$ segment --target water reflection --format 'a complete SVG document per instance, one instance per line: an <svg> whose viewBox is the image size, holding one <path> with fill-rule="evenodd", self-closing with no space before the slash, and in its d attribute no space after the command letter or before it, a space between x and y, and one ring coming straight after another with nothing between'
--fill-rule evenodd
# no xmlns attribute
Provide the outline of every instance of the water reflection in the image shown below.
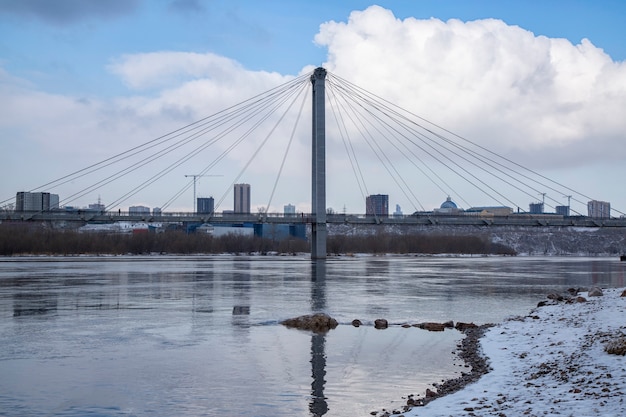
<svg viewBox="0 0 626 417"><path fill-rule="evenodd" d="M199 270L194 272L193 277L192 308L192 313L213 313L214 311L213 300L215 292L214 272L212 268L211 269L207 268L206 270Z"/></svg>
<svg viewBox="0 0 626 417"><path fill-rule="evenodd" d="M13 294L13 316L16 317L27 315L45 315L51 313L56 312L57 308L57 299L53 294L44 292L42 293L27 293L19 292Z"/></svg>
<svg viewBox="0 0 626 417"><path fill-rule="evenodd" d="M233 301L232 316L232 323L235 336L240 337L242 343L249 343L250 329L251 293L253 286L251 275L251 266L250 262L239 260L233 261L233 270L231 279Z"/></svg>
<svg viewBox="0 0 626 417"><path fill-rule="evenodd" d="M322 416L328 412L328 406L324 392L326 369L326 357L325 348L326 338L325 334L313 334L311 338L311 361L312 371L311 398L309 409L312 416L317 417ZM312 262L311 280L312 284L311 289L311 306L313 312L323 312L326 307L326 260L316 260Z"/></svg>

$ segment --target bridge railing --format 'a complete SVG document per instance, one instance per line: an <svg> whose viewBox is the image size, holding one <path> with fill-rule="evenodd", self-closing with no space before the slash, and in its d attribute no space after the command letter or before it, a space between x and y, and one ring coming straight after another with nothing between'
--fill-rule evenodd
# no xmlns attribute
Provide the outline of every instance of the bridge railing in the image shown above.
<svg viewBox="0 0 626 417"><path fill-rule="evenodd" d="M70 221L89 223L136 222L165 223L183 222L232 224L252 223L311 224L315 219L314 215L307 213L286 214L282 213L229 213L149 212L109 211L86 209L74 209L72 210L28 211L0 210L0 221ZM338 224L440 225L459 226L465 225L478 226L503 225L516 226L550 226L609 227L626 227L626 219L622 217L618 218L593 218L582 216L564 216L546 213L542 214L515 213L504 216L491 215L441 214L424 212L407 215L374 216L361 214L334 213L326 214L327 224Z"/></svg>

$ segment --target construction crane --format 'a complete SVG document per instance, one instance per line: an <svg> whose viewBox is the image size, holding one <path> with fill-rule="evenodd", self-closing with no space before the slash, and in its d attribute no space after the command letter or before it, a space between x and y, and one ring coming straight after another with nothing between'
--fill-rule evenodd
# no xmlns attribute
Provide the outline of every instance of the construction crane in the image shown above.
<svg viewBox="0 0 626 417"><path fill-rule="evenodd" d="M570 207L570 203L572 196L573 195L565 195L562 197L567 197L568 201L568 207Z"/></svg>
<svg viewBox="0 0 626 417"><path fill-rule="evenodd" d="M196 189L196 184L197 178L202 177L219 177L223 175L216 174L218 175L202 174L186 174L185 177L192 177L193 179L193 211L195 214L197 210Z"/></svg>

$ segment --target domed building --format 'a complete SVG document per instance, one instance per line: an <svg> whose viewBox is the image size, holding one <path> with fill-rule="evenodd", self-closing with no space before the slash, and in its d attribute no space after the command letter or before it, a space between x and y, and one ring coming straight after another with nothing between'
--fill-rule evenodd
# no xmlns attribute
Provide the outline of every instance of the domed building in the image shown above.
<svg viewBox="0 0 626 417"><path fill-rule="evenodd" d="M436 214L457 214L463 211L462 209L459 209L456 203L452 201L450 196L448 196L445 201L441 204L440 208L433 209Z"/></svg>

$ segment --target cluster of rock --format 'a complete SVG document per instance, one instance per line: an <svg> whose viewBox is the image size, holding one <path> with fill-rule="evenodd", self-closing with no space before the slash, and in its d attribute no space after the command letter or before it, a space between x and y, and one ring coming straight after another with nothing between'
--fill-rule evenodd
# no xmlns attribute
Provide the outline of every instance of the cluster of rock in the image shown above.
<svg viewBox="0 0 626 417"><path fill-rule="evenodd" d="M579 295L580 292L587 292L589 297L593 297L602 296L603 292L601 288L597 287L593 287L589 289L581 288L569 288L566 294L551 293L546 296L548 300L540 301L537 306L540 307L548 305L553 305L562 302L569 303L567 304L576 303L587 302L586 298Z"/></svg>
<svg viewBox="0 0 626 417"><path fill-rule="evenodd" d="M282 321L281 324L291 328L312 331L318 333L324 333L332 329L336 328L338 324L337 320L324 313L315 313L317 314L299 316ZM413 324L404 323L400 326L406 328L414 327L430 331L443 331L447 328L454 328L464 333L468 329L479 327L473 323L456 322L456 324L452 321L442 323L434 322L424 322ZM381 318L374 321L374 327L377 329L385 329L389 327L389 321ZM359 327L363 325L362 320L356 319L350 323L355 327Z"/></svg>
<svg viewBox="0 0 626 417"><path fill-rule="evenodd" d="M446 329L456 329L462 332L469 328L479 327L473 323L465 323L459 322L455 325L453 321L448 321L444 323L439 323L427 321L426 322L411 324L405 323L400 326L406 328L415 327L433 332L442 332ZM378 329L386 329L389 325L388 319L376 319L374 322L374 327ZM352 324L355 328L363 325L362 321L358 319L353 319Z"/></svg>

